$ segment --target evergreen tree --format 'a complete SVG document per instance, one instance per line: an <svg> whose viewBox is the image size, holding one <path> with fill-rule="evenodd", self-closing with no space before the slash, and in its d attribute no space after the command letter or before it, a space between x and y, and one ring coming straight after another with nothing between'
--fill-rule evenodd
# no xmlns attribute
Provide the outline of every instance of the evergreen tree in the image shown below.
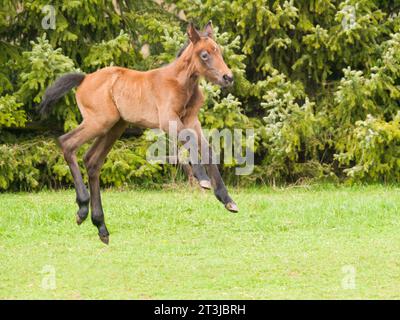
<svg viewBox="0 0 400 320"><path fill-rule="evenodd" d="M223 47L225 59L235 74L235 86L230 90L223 90L202 80L201 85L206 93L206 102L199 116L205 128L255 128L256 169L252 176L236 177L231 170L223 170L227 179L235 183L269 182L278 183L325 179L350 182L367 181L399 182L400 176L400 0L368 0L209 0L205 1L193 0L136 0L12 1L0 0L0 144L0 189L36 189L45 186L55 187L71 183L71 177L51 136L74 128L81 120L72 93L61 100L45 123L39 119L36 110L46 87L63 73L79 70L88 73L109 65L117 65L142 70L158 67L173 60L186 40L185 30L189 19L201 27L211 19L215 27L217 41ZM176 174L176 167L146 163L145 152L150 140L143 136L126 138L117 143L105 164L101 182L107 185L117 185L166 181Z"/></svg>

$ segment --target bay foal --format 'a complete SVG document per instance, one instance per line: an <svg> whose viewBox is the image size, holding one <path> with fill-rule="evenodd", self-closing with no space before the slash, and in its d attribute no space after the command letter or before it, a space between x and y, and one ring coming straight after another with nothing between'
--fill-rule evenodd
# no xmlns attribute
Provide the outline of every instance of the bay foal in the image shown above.
<svg viewBox="0 0 400 320"><path fill-rule="evenodd" d="M191 23L188 28L188 43L174 62L163 67L145 72L141 72L119 67L107 67L87 75L75 73L62 76L50 87L46 90L41 107L41 113L47 113L51 105L74 87L78 86L76 93L76 100L83 119L82 123L75 129L59 138L60 145L73 177L79 209L76 218L79 225L87 218L90 201L92 222L98 229L100 239L107 244L109 240L109 233L106 226L101 201L99 175L106 156L114 143L122 134L129 123L146 128L159 128L168 133L170 121L176 122L178 133L186 128L192 129L197 134L198 144L202 150L207 150L208 164L205 164L216 197L232 212L237 212L238 208L229 195L219 172L217 165L212 163L212 151L202 133L201 125L198 119L198 113L204 101L203 95L198 84L199 77L204 77L209 81L224 87L233 84L233 75L223 60L220 48L214 40L212 26L209 22L200 34ZM92 139L96 139L84 157L84 162L89 176L90 196L84 183L77 163L76 152L79 147ZM200 164L192 167L201 173Z"/></svg>

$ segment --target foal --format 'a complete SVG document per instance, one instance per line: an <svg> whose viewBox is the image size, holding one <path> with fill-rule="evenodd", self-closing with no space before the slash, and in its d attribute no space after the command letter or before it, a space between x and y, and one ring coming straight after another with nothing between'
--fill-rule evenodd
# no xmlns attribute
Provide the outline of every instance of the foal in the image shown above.
<svg viewBox="0 0 400 320"><path fill-rule="evenodd" d="M176 60L167 66L145 72L141 72L119 67L107 67L87 75L75 73L65 75L56 80L53 86L46 90L41 107L41 113L47 113L50 106L75 86L79 86L76 92L76 100L83 119L82 123L75 129L59 138L64 157L70 168L74 181L77 203L79 207L76 218L79 225L88 217L90 200L92 222L97 227L101 241L108 244L109 234L104 219L100 193L99 173L105 159L113 144L122 134L129 123L146 128L159 128L168 133L170 121L176 122L178 134L185 129L192 129L197 135L197 144L206 152L208 160L206 166L215 195L231 212L237 212L238 208L229 195L216 165L212 163L212 151L202 133L201 125L198 119L198 113L205 99L198 85L198 78L202 76L209 81L224 87L231 85L233 81L232 73L223 60L220 48L214 40L211 22L209 22L201 34L190 24L187 31L189 40L187 45ZM77 163L76 152L79 147L93 138L97 138L83 158L89 176L90 196L84 183ZM201 170L200 165L192 165L197 170Z"/></svg>

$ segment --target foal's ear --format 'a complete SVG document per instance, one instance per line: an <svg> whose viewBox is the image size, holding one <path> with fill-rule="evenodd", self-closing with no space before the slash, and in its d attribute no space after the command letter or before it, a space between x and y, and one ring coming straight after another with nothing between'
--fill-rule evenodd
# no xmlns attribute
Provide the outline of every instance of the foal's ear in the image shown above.
<svg viewBox="0 0 400 320"><path fill-rule="evenodd" d="M192 43L195 43L199 41L200 39L200 35L199 33L194 26L192 22L190 22L188 27L187 32L189 38Z"/></svg>
<svg viewBox="0 0 400 320"><path fill-rule="evenodd" d="M206 25L204 28L204 32L208 37L213 38L214 34L211 19Z"/></svg>

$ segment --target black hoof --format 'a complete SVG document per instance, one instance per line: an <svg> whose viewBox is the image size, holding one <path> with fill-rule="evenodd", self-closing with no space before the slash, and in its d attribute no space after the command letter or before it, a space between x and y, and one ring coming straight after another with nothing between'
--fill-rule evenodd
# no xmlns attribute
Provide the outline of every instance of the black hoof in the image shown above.
<svg viewBox="0 0 400 320"><path fill-rule="evenodd" d="M86 219L88 215L89 209L87 205L80 207L76 215L76 221L78 225L82 224Z"/></svg>
<svg viewBox="0 0 400 320"><path fill-rule="evenodd" d="M231 212L238 212L239 210L237 206L234 202L230 202L226 204L225 203L225 208Z"/></svg>
<svg viewBox="0 0 400 320"><path fill-rule="evenodd" d="M107 235L99 235L100 240L105 244L108 245L109 243L109 236Z"/></svg>
<svg viewBox="0 0 400 320"><path fill-rule="evenodd" d="M84 219L82 219L77 213L76 218L76 222L79 226L80 225L86 220Z"/></svg>

